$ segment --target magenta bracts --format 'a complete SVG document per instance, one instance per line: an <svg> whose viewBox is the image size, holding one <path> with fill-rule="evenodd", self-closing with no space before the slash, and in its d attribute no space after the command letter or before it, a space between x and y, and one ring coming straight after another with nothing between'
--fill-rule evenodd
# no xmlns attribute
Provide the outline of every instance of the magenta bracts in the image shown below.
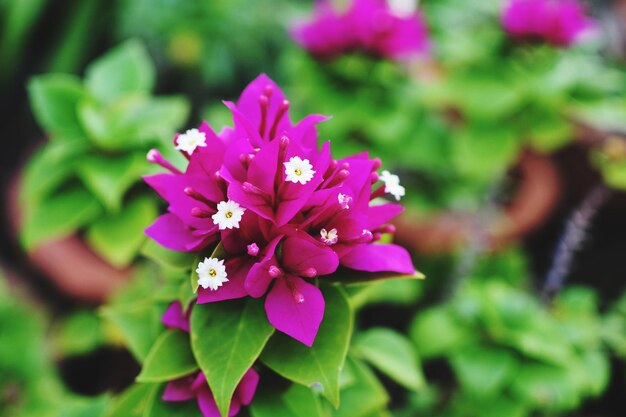
<svg viewBox="0 0 626 417"><path fill-rule="evenodd" d="M265 308L268 320L277 329L307 345L312 346L324 313L324 299L314 280L334 273L339 266L359 271L413 274L415 270L408 252L397 245L379 243L382 234L395 231L388 222L403 210L401 205L393 203L371 204L373 200L389 192L398 198L405 193L396 176L386 172L379 178L380 161L363 153L339 160L332 159L329 141L318 148L316 124L325 120L324 116L310 115L294 125L289 118L289 103L277 85L265 75L261 75L244 90L237 104L226 102L233 115L235 127L226 127L218 134L206 123L177 136L175 141L189 161L186 171L182 172L172 166L155 151L149 152L148 159L167 168L170 172L144 178L169 204L167 213L156 220L145 232L161 245L176 251L195 252L208 256L219 241L226 255L223 259L207 257L198 266L198 304L245 297L265 297ZM183 318L172 315L171 320L180 322Z"/></svg>
<svg viewBox="0 0 626 417"><path fill-rule="evenodd" d="M576 0L511 0L505 8L502 15L502 24L505 30L514 38L529 40L540 40L556 46L567 47L574 43L585 30L594 26L593 22L585 13L583 5Z"/></svg>
<svg viewBox="0 0 626 417"><path fill-rule="evenodd" d="M294 39L312 54L322 58L331 58L355 50L361 50L382 57L393 59L399 59L408 58L412 56L425 54L429 51L428 31L422 15L417 12L412 12L400 14L394 12L384 0L354 0L346 12L340 13L335 10L328 0L317 1L313 20L296 26L292 32Z"/></svg>

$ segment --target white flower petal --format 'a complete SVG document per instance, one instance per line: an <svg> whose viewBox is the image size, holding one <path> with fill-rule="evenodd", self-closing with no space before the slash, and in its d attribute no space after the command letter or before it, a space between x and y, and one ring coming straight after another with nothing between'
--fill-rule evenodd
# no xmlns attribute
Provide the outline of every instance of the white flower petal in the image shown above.
<svg viewBox="0 0 626 417"><path fill-rule="evenodd" d="M213 292L223 285L223 283L228 282L226 269L223 261L216 258L205 258L204 261L200 262L196 270L198 277L198 285L205 289L209 289Z"/></svg>
<svg viewBox="0 0 626 417"><path fill-rule="evenodd" d="M245 208L241 207L238 203L231 200L223 201L217 204L217 212L212 217L214 224L218 225L220 230L228 229L239 228L239 224L245 211Z"/></svg>
<svg viewBox="0 0 626 417"><path fill-rule="evenodd" d="M295 183L299 183L303 185L310 181L313 177L316 172L313 168L308 159L302 160L299 156L295 156L290 158L289 162L284 162L285 170L286 180Z"/></svg>
<svg viewBox="0 0 626 417"><path fill-rule="evenodd" d="M181 134L177 137L176 144L176 149L184 151L191 155L197 147L206 147L206 136L204 132L201 132L197 129L188 129L185 134Z"/></svg>
<svg viewBox="0 0 626 417"><path fill-rule="evenodd" d="M405 188L400 185L400 180L398 176L392 174L388 171L384 169L378 179L384 183L385 187L384 191L394 196L396 200L398 200L405 195Z"/></svg>

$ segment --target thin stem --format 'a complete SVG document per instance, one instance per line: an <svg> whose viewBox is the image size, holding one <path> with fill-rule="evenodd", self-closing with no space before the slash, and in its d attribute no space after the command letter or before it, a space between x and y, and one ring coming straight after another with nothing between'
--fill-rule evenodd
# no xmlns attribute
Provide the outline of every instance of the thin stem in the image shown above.
<svg viewBox="0 0 626 417"><path fill-rule="evenodd" d="M544 301L548 301L554 297L563 286L572 266L573 262L574 256L583 246L592 222L600 208L607 200L610 195L610 190L602 184L595 187L589 192L580 205L571 215L567 222L565 229L557 245L554 256L552 266L548 272L542 292L542 297Z"/></svg>

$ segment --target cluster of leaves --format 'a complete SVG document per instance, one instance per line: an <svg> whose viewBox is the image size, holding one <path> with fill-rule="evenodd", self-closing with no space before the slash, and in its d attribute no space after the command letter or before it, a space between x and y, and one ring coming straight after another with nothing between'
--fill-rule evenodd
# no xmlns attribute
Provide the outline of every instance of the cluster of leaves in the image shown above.
<svg viewBox="0 0 626 417"><path fill-rule="evenodd" d="M35 153L26 168L23 179L21 201L24 218L22 241L26 248L31 248L45 240L83 231L89 245L113 265L126 266L134 259L143 241L142 232L157 215L157 204L154 198L135 187L150 169L145 155L152 147L168 149L167 142L188 117L189 106L183 97L151 97L155 81L155 70L146 51L140 43L131 40L117 47L87 67L84 83L76 76L64 74L48 74L35 77L28 85L32 106L38 122L49 137L49 142Z"/></svg>
<svg viewBox="0 0 626 417"><path fill-rule="evenodd" d="M137 378L138 384L130 388L108 411L107 417L122 415L132 409L142 416L173 415L197 416L199 412L194 403L166 403L160 399L164 383L200 370L205 374L218 406L225 416L234 391L244 373L253 365L260 373L262 383L248 412L254 417L275 416L295 417L300 416L342 416L361 417L385 415L389 396L370 367L375 368L403 386L415 391L423 387L424 382L419 361L407 338L391 330L375 328L353 335L354 308L349 294L343 286L330 282L319 282L326 301L326 310L333 313L325 316L312 347L308 347L281 333L277 333L266 321L261 300L250 298L196 306L192 308L189 334L177 329L166 329L159 321L168 305L175 300L186 306L194 299L193 288L189 281L189 266L196 263L192 255L170 252L149 241L142 252L158 264L159 269L150 273L123 292L103 310L103 315L118 327L135 357L142 365L142 371ZM350 290L355 294L364 292L365 284L361 283ZM160 284L154 279L160 275ZM368 297L360 296L363 303ZM376 282L367 285L382 285Z"/></svg>
<svg viewBox="0 0 626 417"><path fill-rule="evenodd" d="M439 107L450 106L460 111L469 129L475 124L483 133L496 130L501 137L509 136L524 145L543 151L552 151L573 139L572 118L580 108L590 109L600 105L605 106L607 99L619 98L624 76L600 56L600 42L589 40L566 49L560 49L540 44L519 44L506 35L500 26L499 15L504 5L501 1L486 0L462 7L452 0L426 5L426 11L434 26L438 57L445 69L441 81L433 85L427 101ZM445 30L452 25L456 31ZM491 140L490 147L498 142Z"/></svg>
<svg viewBox="0 0 626 417"><path fill-rule="evenodd" d="M99 415L104 409L108 400L106 397L86 398L70 393L58 376L48 351L42 347L50 346L46 337L47 325L42 311L27 301L25 297L17 297L15 291L6 287L4 279L0 276L0 360L0 414L21 417L39 416L44 417L75 417Z"/></svg>
<svg viewBox="0 0 626 417"><path fill-rule="evenodd" d="M420 410L420 415L455 416L529 416L538 413L558 414L576 409L585 399L602 394L608 384L610 373L609 355L602 338L602 319L599 314L595 293L588 288L574 287L564 290L549 308L542 305L528 291L498 278L488 280L474 275L449 301L419 313L412 324L411 335L423 358L430 363L442 359L455 377L454 387L433 384L426 394L414 398L413 410Z"/></svg>

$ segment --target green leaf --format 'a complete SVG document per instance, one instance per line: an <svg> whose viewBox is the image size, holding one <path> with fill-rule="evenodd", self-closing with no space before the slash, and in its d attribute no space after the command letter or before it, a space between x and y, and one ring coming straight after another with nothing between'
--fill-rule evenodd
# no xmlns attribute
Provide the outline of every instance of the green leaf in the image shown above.
<svg viewBox="0 0 626 417"><path fill-rule="evenodd" d="M105 336L101 319L92 310L82 310L71 314L58 323L58 327L54 334L54 341L57 348L62 356L80 355L95 350L96 348L105 344ZM82 337L75 337L79 335Z"/></svg>
<svg viewBox="0 0 626 417"><path fill-rule="evenodd" d="M412 323L410 331L410 335L422 357L427 358L444 355L457 349L462 349L467 342L472 340L470 332L460 323L458 323L448 309L440 306L419 312Z"/></svg>
<svg viewBox="0 0 626 417"><path fill-rule="evenodd" d="M350 297L351 303L357 310L365 305L380 304L388 304L408 306L414 305L422 294L424 287L422 282L414 279L393 279L391 280L384 280L358 285L351 285L346 289Z"/></svg>
<svg viewBox="0 0 626 417"><path fill-rule="evenodd" d="M500 389L502 389L509 381L513 379L518 368L518 364L513 354L501 349L496 349L478 346L460 350L451 357L451 364L462 386L469 392L475 395L486 397L491 396L497 396Z"/></svg>
<svg viewBox="0 0 626 417"><path fill-rule="evenodd" d="M531 415L532 407L518 400L513 400L504 396L491 396L483 398L477 398L466 395L458 398L456 408L458 408L468 415L484 417L526 417Z"/></svg>
<svg viewBox="0 0 626 417"><path fill-rule="evenodd" d="M571 379L569 374L566 369L549 365L537 363L525 364L518 371L515 377L511 382L511 390L516 397L526 402L544 410L563 411L573 409L579 405L581 399L576 391L576 382Z"/></svg>
<svg viewBox="0 0 626 417"><path fill-rule="evenodd" d="M101 310L101 314L117 326L122 333L131 352L139 362L143 362L146 358L152 347L163 330L163 326L160 320L165 310L165 306L158 304L144 302L125 305L113 305L105 307Z"/></svg>
<svg viewBox="0 0 626 417"><path fill-rule="evenodd" d="M102 210L100 205L84 188L76 188L55 195L43 201L35 207L32 213L27 213L21 235L21 240L26 249L30 249L43 241L68 235L76 231L81 227L98 217Z"/></svg>
<svg viewBox="0 0 626 417"><path fill-rule="evenodd" d="M370 369L362 363L354 359L349 358L347 365L351 367L352 371L355 375L355 383L341 391L342 401L341 406L332 413L333 417L366 417L382 410L386 405L389 399L387 393L382 385Z"/></svg>
<svg viewBox="0 0 626 417"><path fill-rule="evenodd" d="M108 408L111 401L111 397L107 395L102 395L98 397L87 397L68 395L62 398L56 398L61 403L60 410L55 410L55 414L51 414L50 416L54 415L56 417L85 417L102 416Z"/></svg>
<svg viewBox="0 0 626 417"><path fill-rule="evenodd" d="M274 387L270 387L257 393L250 407L250 410L253 417L326 417L327 415L323 407L319 397L312 389L294 383L286 392L278 392Z"/></svg>
<svg viewBox="0 0 626 417"><path fill-rule="evenodd" d="M597 350L589 350L582 353L581 363L583 371L581 372L582 382L584 383L585 389L590 395L597 396L601 395L606 389L609 382L611 371L611 366L607 354Z"/></svg>
<svg viewBox="0 0 626 417"><path fill-rule="evenodd" d="M424 387L425 382L418 359L417 354L411 342L402 335L390 329L382 328L373 328L357 335L352 347L354 354L363 359L395 381L409 389L416 391Z"/></svg>
<svg viewBox="0 0 626 417"><path fill-rule="evenodd" d="M206 377L219 409L223 416L227 415L233 393L236 387L244 375L257 359L275 329L267 322L262 300L248 298L194 306L191 317L191 339L193 352L200 367Z"/></svg>
<svg viewBox="0 0 626 417"><path fill-rule="evenodd" d="M152 91L155 81L155 70L150 58L143 44L136 40L129 40L116 47L87 67L85 84L91 94L104 103L109 103L127 94L142 93L148 93Z"/></svg>
<svg viewBox="0 0 626 417"><path fill-rule="evenodd" d="M374 273L347 269L342 269L324 279L327 281L340 283L344 285L357 285L377 282L383 280L410 279L424 279L425 275L418 271L412 275L398 275L398 273L390 272L378 272Z"/></svg>
<svg viewBox="0 0 626 417"><path fill-rule="evenodd" d="M183 97L177 97L125 96L109 106L100 106L96 103L90 102L83 102L79 108L79 116L89 134L89 138L98 148L109 151L119 151L150 147L162 144L171 144L170 139L176 131L187 119L189 112L189 104Z"/></svg>
<svg viewBox="0 0 626 417"><path fill-rule="evenodd" d="M153 97L122 109L115 114L115 120L118 133L124 132L120 137L124 142L148 145L152 143L171 143L171 138L178 128L186 122L190 109L190 105L184 97L178 96L170 97Z"/></svg>
<svg viewBox="0 0 626 417"><path fill-rule="evenodd" d="M550 117L546 116L541 120L534 119L530 130L529 137L531 146L541 152L551 152L563 146L571 140L574 134L571 122L563 116L559 115L553 115Z"/></svg>
<svg viewBox="0 0 626 417"><path fill-rule="evenodd" d="M140 181L142 175L148 172L148 164L143 153L130 154L115 156L91 155L81 158L76 167L78 176L84 184L102 203L110 212L118 212L121 208L122 201L125 194L132 186Z"/></svg>
<svg viewBox="0 0 626 417"><path fill-rule="evenodd" d="M172 251L163 247L151 239L147 239L141 249L140 253L147 258L153 261L163 267L179 271L188 271L193 264L192 264L196 258L194 254L189 253Z"/></svg>
<svg viewBox="0 0 626 417"><path fill-rule="evenodd" d="M33 111L37 120L46 132L51 134L55 137L79 138L85 136L77 115L78 103L85 98L85 92L79 79L73 75L55 74L49 74L32 78L28 85L28 90Z"/></svg>
<svg viewBox="0 0 626 417"><path fill-rule="evenodd" d="M500 176L516 159L521 141L510 129L485 124L470 126L458 132L454 148L453 161L455 165L463 175L478 179L492 179L495 175Z"/></svg>
<svg viewBox="0 0 626 417"><path fill-rule="evenodd" d="M158 338L152 347L145 360L141 371L137 378L137 382L162 382L176 379L191 373L198 369L197 365L191 350L189 335L181 330L173 329L165 332Z"/></svg>
<svg viewBox="0 0 626 417"><path fill-rule="evenodd" d="M105 413L103 417L144 417L144 411L152 398L152 393L155 388L154 384L136 384L127 389L112 405Z"/></svg>
<svg viewBox="0 0 626 417"><path fill-rule="evenodd" d="M263 353L261 359L266 365L279 374L290 380L303 385L316 387L336 408L339 404L339 377L345 361L353 326L353 313L346 295L340 288L330 285L321 288L326 304L324 317L312 347L308 347L284 334L278 333L271 339Z"/></svg>
<svg viewBox="0 0 626 417"><path fill-rule="evenodd" d="M126 267L134 260L145 239L143 231L158 215L156 204L153 199L145 196L136 198L127 204L121 212L103 217L94 222L87 232L86 237L89 245L114 266L121 267Z"/></svg>
<svg viewBox="0 0 626 417"><path fill-rule="evenodd" d="M85 152L88 147L88 142L81 140L65 140L49 142L34 153L29 160L22 179L21 188L21 197L23 206L27 208L32 207L37 204L45 197L49 195L74 174L75 170L75 162L78 157Z"/></svg>

